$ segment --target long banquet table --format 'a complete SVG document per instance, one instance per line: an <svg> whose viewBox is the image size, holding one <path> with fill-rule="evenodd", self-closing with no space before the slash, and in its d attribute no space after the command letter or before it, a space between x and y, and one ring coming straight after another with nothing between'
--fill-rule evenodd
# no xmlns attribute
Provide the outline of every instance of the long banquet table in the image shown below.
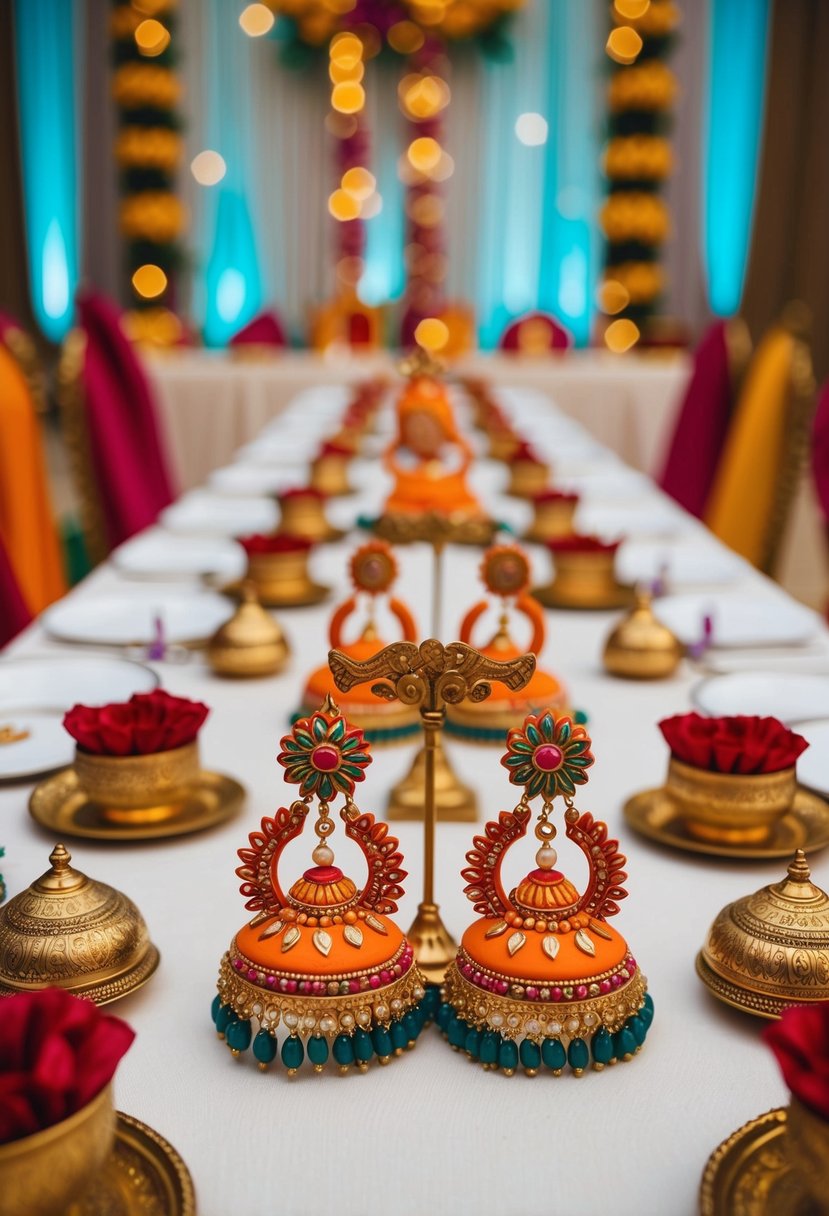
<svg viewBox="0 0 829 1216"><path fill-rule="evenodd" d="M279 614L295 650L287 673L251 683L217 680L197 654L187 665L157 664L165 688L213 706L201 739L205 766L237 776L249 790L241 816L215 830L163 843L122 847L68 840L76 867L123 890L138 902L163 959L151 982L113 1008L137 1029L137 1039L116 1076L117 1105L169 1137L193 1172L201 1216L389 1216L514 1216L692 1216L703 1164L714 1146L748 1119L786 1101L786 1092L755 1021L713 1001L694 973L694 958L712 918L726 902L782 877L786 863L740 864L669 852L634 836L622 820L622 804L631 793L661 783L668 758L655 722L685 709L699 673L686 665L674 679L649 685L614 681L600 669L600 647L614 614L547 613L548 637L541 660L567 680L576 705L588 711L596 763L576 804L606 819L628 857L629 893L617 922L648 977L657 1012L646 1046L633 1062L580 1078L493 1075L452 1052L433 1028L423 1033L413 1053L362 1076L260 1074L250 1059L236 1063L215 1036L209 1013L220 956L246 917L235 874L236 852L252 829L289 797L274 757L307 673L325 654L329 604ZM14 895L44 870L54 841L27 816L28 786L0 787L0 820L8 894ZM541 447L586 468L619 469L614 457L587 439L550 404L517 390L506 397L516 417L536 420ZM445 823L438 830L436 889L447 926L459 938L473 914L459 875L473 826ZM499 751L448 743L455 769L478 793L482 820L515 802L499 763ZM458 548L448 562L443 636L452 636L467 605L479 596L477 551ZM411 748L379 748L358 799L365 808L382 814L388 786L409 767ZM400 593L428 628L429 554L417 546L400 552ZM70 594L85 604L106 593L147 597L168 588L123 580L108 563ZM405 927L414 915L421 879L421 826L397 823L409 875L399 917ZM379 505L386 487L374 461L356 469L364 492L332 507L336 522ZM315 552L313 570L345 596L347 555L358 534ZM521 511L498 494L506 472L482 460L474 482L496 516ZM12 647L10 655L58 655L78 651L50 640L37 622ZM298 418L317 426L306 396L269 429L291 447ZM718 548L700 526L677 514L678 543ZM748 568L734 587L758 597L779 596L780 590ZM669 510L655 488L644 486L644 509ZM829 859L813 858L814 878L829 886ZM289 862L300 869L308 851L294 843ZM337 860L355 861L336 833ZM534 551L536 571L544 575L544 554ZM829 636L821 630L818 645L829 656ZM578 862L570 870L577 883L585 877ZM563 843L560 865L571 861Z"/></svg>

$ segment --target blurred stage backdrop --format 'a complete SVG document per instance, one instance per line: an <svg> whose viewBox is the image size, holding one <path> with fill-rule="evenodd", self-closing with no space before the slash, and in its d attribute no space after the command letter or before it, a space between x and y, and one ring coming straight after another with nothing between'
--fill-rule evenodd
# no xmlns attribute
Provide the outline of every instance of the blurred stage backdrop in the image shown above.
<svg viewBox="0 0 829 1216"><path fill-rule="evenodd" d="M829 5L801 0L414 0L269 0L268 5L222 0L17 0L0 8L0 149L16 187L2 193L0 297L51 341L62 340L72 323L74 289L86 280L143 314L143 325L163 335L172 311L209 345L219 346L266 306L275 308L293 344L324 344L326 309L351 298L393 346L424 316L447 316L465 341L493 348L510 319L538 309L555 314L580 346L596 341L621 351L666 331L673 342L695 336L707 317L742 312L760 330L792 296L806 299L817 317L828 316L829 144L822 136L829 82L819 69L829 53ZM814 333L818 373L827 370L827 336Z"/></svg>

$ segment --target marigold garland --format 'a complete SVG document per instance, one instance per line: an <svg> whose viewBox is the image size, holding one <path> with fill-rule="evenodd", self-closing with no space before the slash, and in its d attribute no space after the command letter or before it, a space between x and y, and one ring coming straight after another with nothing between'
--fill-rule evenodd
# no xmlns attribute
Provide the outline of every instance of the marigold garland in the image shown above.
<svg viewBox="0 0 829 1216"><path fill-rule="evenodd" d="M183 154L183 142L178 132L180 124L177 111L183 88L175 69L176 0L115 0L110 20L113 56L112 94L118 108L119 128L113 151L118 168L121 197L119 221L124 243L124 266L130 302L134 308L151 310L155 318L174 301L175 273L182 260L181 238L188 224L187 210L175 192L176 176ZM151 283L152 296L141 287Z"/></svg>
<svg viewBox="0 0 829 1216"><path fill-rule="evenodd" d="M660 263L663 247L670 233L670 213L659 195L675 164L668 135L677 91L677 79L664 61L671 48L680 15L674 0L651 0L641 15L634 18L624 17L614 2L610 7L612 26L607 49L613 65L608 87L609 139L603 154L603 168L609 180L609 193L599 217L607 242L605 277L602 299L613 316L627 318L639 327L656 311L665 281Z"/></svg>

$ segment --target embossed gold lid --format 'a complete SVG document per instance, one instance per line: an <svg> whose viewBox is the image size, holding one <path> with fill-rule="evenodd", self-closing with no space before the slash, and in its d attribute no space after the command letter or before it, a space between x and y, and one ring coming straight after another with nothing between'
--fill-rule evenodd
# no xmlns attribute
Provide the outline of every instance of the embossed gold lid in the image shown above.
<svg viewBox="0 0 829 1216"><path fill-rule="evenodd" d="M612 674L623 678L640 679L658 679L672 675L683 656L683 646L675 635L654 614L651 593L640 588L636 593L633 607L616 625L608 636L603 653L604 667Z"/></svg>
<svg viewBox="0 0 829 1216"><path fill-rule="evenodd" d="M218 674L239 677L267 675L274 674L283 668L290 654L290 649L280 626L259 601L254 583L248 579L241 584L241 601L233 616L218 629L209 642L207 652L208 661Z"/></svg>
<svg viewBox="0 0 829 1216"><path fill-rule="evenodd" d="M0 909L0 995L57 986L101 1004L109 1003L142 986L155 970L160 957L156 948L150 941L145 923L135 903L114 888L91 879L70 866L71 856L63 844L57 844L50 855L51 868Z"/></svg>
<svg viewBox="0 0 829 1216"><path fill-rule="evenodd" d="M732 1006L761 1017L777 1018L786 1006L829 1000L829 895L813 883L804 852L798 848L783 881L765 887L725 907L716 918L696 962L697 972L714 996Z"/></svg>

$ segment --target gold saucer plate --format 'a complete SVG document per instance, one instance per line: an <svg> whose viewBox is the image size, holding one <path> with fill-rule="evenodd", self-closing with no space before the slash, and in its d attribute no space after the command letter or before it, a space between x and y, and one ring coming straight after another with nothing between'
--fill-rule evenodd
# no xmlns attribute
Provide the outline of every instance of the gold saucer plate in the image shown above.
<svg viewBox="0 0 829 1216"><path fill-rule="evenodd" d="M562 595L554 583L534 587L531 594L545 607L555 609L579 611L609 611L630 607L634 599L634 589L628 585L617 584L602 595L583 598L567 595Z"/></svg>
<svg viewBox="0 0 829 1216"><path fill-rule="evenodd" d="M829 846L829 803L801 787L797 789L792 810L775 822L770 839L762 844L729 844L725 842L706 842L695 838L686 830L679 807L664 786L631 796L624 805L623 812L627 824L640 834L663 845L698 854L748 860L768 860L791 857L798 848L807 854Z"/></svg>
<svg viewBox="0 0 829 1216"><path fill-rule="evenodd" d="M70 767L41 782L33 791L29 801L29 810L32 818L55 838L69 837L116 841L140 841L180 836L204 830L229 820L240 808L245 796L245 788L234 779L224 775L202 770L188 798L171 816L159 820L132 824L118 823L106 818L100 805L91 801L80 785L74 769Z"/></svg>
<svg viewBox="0 0 829 1216"><path fill-rule="evenodd" d="M310 582L299 590L288 586L278 593L257 590L257 600L264 608L297 608L315 605L325 600L331 594L331 588ZM243 579L219 587L220 594L238 601L243 600Z"/></svg>
<svg viewBox="0 0 829 1216"><path fill-rule="evenodd" d="M725 1140L711 1155L704 1170L700 1192L700 1216L817 1216L817 1210L808 1195L797 1173L792 1167L786 1154L786 1108L778 1108L751 1120Z"/></svg>
<svg viewBox="0 0 829 1216"><path fill-rule="evenodd" d="M131 1116L118 1111L113 1150L93 1185L84 1197L71 1206L66 1216L196 1216L195 1192L190 1174L178 1152L156 1131Z"/></svg>

